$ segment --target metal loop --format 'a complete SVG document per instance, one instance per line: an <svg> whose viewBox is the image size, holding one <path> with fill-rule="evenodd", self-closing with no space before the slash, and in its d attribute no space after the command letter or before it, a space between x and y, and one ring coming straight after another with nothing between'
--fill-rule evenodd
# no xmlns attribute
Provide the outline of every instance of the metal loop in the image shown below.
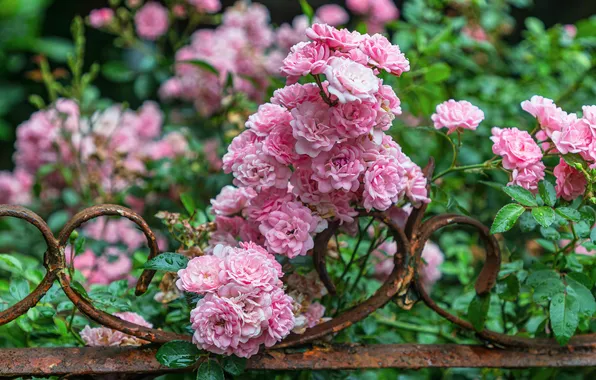
<svg viewBox="0 0 596 380"><path fill-rule="evenodd" d="M56 271L63 267L63 263L59 259L60 256L57 242L48 226L42 218L35 213L23 207L10 205L0 205L0 217L8 216L24 220L37 228L41 233L46 243L47 249L44 255L44 266L46 269L46 274L38 286L28 295L14 305L0 313L0 326L10 322L27 312L31 308L35 306L47 292L51 287L56 277Z"/></svg>
<svg viewBox="0 0 596 380"><path fill-rule="evenodd" d="M292 334L273 347L276 348L283 348L301 345L323 337L329 334L336 333L367 317L369 314L382 307L403 290L408 288L407 277L410 255L410 244L403 231L384 213L372 212L374 213L364 213L360 216L371 216L383 222L390 230L399 249L394 257L395 263L393 271L379 289L370 298L349 310L344 312L331 320L320 324L308 329L301 335ZM328 235L325 245L333 234L326 234L323 231L322 234Z"/></svg>

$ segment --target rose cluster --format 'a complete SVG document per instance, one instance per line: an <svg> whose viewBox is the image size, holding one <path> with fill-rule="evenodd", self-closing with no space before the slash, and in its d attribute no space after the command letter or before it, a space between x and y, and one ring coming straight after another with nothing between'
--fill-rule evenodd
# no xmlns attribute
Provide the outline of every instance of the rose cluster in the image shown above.
<svg viewBox="0 0 596 380"><path fill-rule="evenodd" d="M256 3L248 5L244 2L239 2L223 12L223 23L215 29L200 29L192 35L191 43L176 52L175 76L164 83L159 91L163 99L180 99L193 103L196 109L204 116L210 116L221 108L228 75L233 77L233 91L246 94L252 101L261 101L268 85L269 61L267 49L274 43L275 35L269 23L269 12L263 5ZM202 61L217 69L216 73L188 61Z"/></svg>
<svg viewBox="0 0 596 380"><path fill-rule="evenodd" d="M287 76L289 85L275 92L270 102L262 105L246 122L246 130L233 140L223 160L224 171L233 174L236 188L225 188L212 203L218 231L213 236L215 242L234 243L237 238L263 243L271 253L284 255L291 258L306 254L314 245L313 236L327 227L329 221L345 224L353 224L359 208L384 211L395 204L428 202L426 180L420 168L402 152L400 146L384 133L390 127L395 115L401 113L400 101L390 86L384 85L378 75L381 70L397 75L409 70L409 62L396 46L380 35L371 36L337 29L324 24L315 24L306 31L311 41L295 45L283 63L282 73ZM314 77L315 83L298 84L297 80L308 75Z"/></svg>
<svg viewBox="0 0 596 380"><path fill-rule="evenodd" d="M108 199L112 195L138 183L147 172L146 165L148 161L181 156L188 153L188 145L182 133L175 132L162 136L163 114L155 102L146 102L136 111L122 109L122 105L114 105L89 117L83 116L77 103L71 100L59 99L50 108L36 112L26 121L17 127L16 151L14 156L15 168L13 173L0 173L0 189L8 190L0 193L0 203L14 203L25 204L29 201L33 183L40 169L44 168L44 172L41 176L42 192L42 199L54 198L58 192L69 185L63 170L71 170L75 183L71 184L80 191L84 188L89 189L93 195Z"/></svg>
<svg viewBox="0 0 596 380"><path fill-rule="evenodd" d="M110 329L106 327L100 327L92 328L88 325L81 330L80 335L86 345L94 347L99 346L138 346L149 343L151 342L146 341L119 331ZM143 317L136 313L132 312L120 312L113 315L125 321L149 328L153 327L152 323L147 322Z"/></svg>
<svg viewBox="0 0 596 380"><path fill-rule="evenodd" d="M281 280L283 274L281 266L263 247L252 243L242 243L237 248L221 245L216 246L211 255L198 256L190 260L186 268L179 271L177 285L180 290L202 296L191 313L191 320L193 332L193 342L200 348L217 354L234 355L241 357L249 357L257 353L261 345L271 347L288 335L294 326L293 301L291 297L285 294Z"/></svg>
<svg viewBox="0 0 596 380"><path fill-rule="evenodd" d="M521 103L521 108L536 118L539 127L533 135L515 128L501 129L493 127L493 152L502 157L502 164L504 168L511 171L511 184L519 185L534 192L538 190L538 184L544 177L546 168L542 158L546 156L560 156L559 163L553 168L553 173L556 178L556 195L566 200L572 200L585 192L587 181L583 173L570 165L563 159L563 155L574 154L578 155L592 168L596 167L596 106L583 106L581 118L575 113L570 114L564 111L550 99L539 96L534 97Z"/></svg>
<svg viewBox="0 0 596 380"><path fill-rule="evenodd" d="M135 224L127 219L109 219L105 217L84 225L83 232L84 236L93 241L103 242L110 244L97 255L90 247L82 253L75 256L73 260L73 266L86 278L85 285L88 286L94 284L108 285L110 282L126 279L133 281L131 274L133 267L131 256L146 243L146 238L142 232L136 228ZM167 240L157 233L157 243L161 250L167 249ZM72 252L72 246L68 246L66 253L66 259L70 263Z"/></svg>
<svg viewBox="0 0 596 380"><path fill-rule="evenodd" d="M347 0L346 3L347 8L355 14L362 16L366 23L368 32L373 33L378 33L384 30L384 25L399 18L399 11L392 0Z"/></svg>

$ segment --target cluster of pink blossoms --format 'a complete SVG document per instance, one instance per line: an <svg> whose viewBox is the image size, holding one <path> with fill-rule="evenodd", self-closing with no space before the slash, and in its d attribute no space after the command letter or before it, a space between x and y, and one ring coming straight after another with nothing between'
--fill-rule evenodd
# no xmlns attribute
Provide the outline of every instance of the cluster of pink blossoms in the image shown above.
<svg viewBox="0 0 596 380"><path fill-rule="evenodd" d="M185 46L176 52L175 76L164 83L159 91L163 99L180 99L193 103L196 109L204 116L209 116L221 108L228 74L232 74L234 91L246 94L252 100L261 101L268 85L268 73L270 73L269 54L266 50L274 44L275 34L269 23L269 12L263 5L256 3L248 5L244 2L238 2L223 13L223 23L215 29L200 29L193 34L190 45ZM206 62L218 70L217 74L187 62L196 60Z"/></svg>
<svg viewBox="0 0 596 380"><path fill-rule="evenodd" d="M322 24L316 24L306 32L312 41L295 45L284 62L282 71L292 84L275 91L270 103L263 104L246 122L246 130L233 140L223 160L224 171L233 174L236 188L225 188L212 203L218 231L212 235L213 243L234 244L237 238L264 244L270 252L291 258L305 254L314 247L313 236L327 227L329 221L352 224L359 208L385 210L395 204L428 202L426 180L420 168L402 153L400 146L384 133L390 126L395 115L401 113L400 102L391 87L383 84L376 74L383 69L396 75L409 70L409 63L400 50L381 35L372 36L341 30ZM313 74L318 83L297 84L298 78ZM324 72L326 80L319 78Z"/></svg>
<svg viewBox="0 0 596 380"><path fill-rule="evenodd" d="M103 218L86 224L83 230L85 237L110 244L99 256L91 249L87 249L82 253L74 257L73 265L86 279L85 285L89 286L94 284L107 285L112 282L125 279L133 282L134 278L130 275L134 265L131 258L135 251L144 246L146 238L142 232L136 228L135 224L127 219L114 219ZM167 249L167 241L159 234L157 238L158 245L161 250ZM68 246L66 256L68 262L71 258L72 247Z"/></svg>
<svg viewBox="0 0 596 380"><path fill-rule="evenodd" d="M504 168L512 171L512 180L510 184L516 184L535 192L540 181L544 178L545 166L542 160L545 154L554 155L579 154L591 168L596 167L596 106L582 106L582 117L565 112L550 99L539 96L534 96L529 100L522 102L522 109L534 116L539 124L540 129L533 138L528 132L521 131L516 128L504 129L493 128L493 152L503 158L502 164ZM561 157L558 164L553 170L556 180L557 195L566 200L571 200L581 195L585 192L587 181L585 177L581 172L567 164Z"/></svg>
<svg viewBox="0 0 596 380"><path fill-rule="evenodd" d="M154 1L148 1L139 8L142 2L137 0L125 2L128 7L134 12L134 24L137 35L142 39L154 41L165 35L170 27L170 16L172 15L178 18L185 18L190 11L201 13L217 13L221 8L221 4L219 0L187 0L185 4L179 3L174 5L171 10L165 7L158 2ZM100 8L91 11L88 19L91 26L98 29L111 27L116 22L114 10L110 8Z"/></svg>
<svg viewBox="0 0 596 380"><path fill-rule="evenodd" d="M67 184L59 169L64 168L79 172L75 186L87 186L96 194L107 197L123 190L140 181L142 176L147 175L146 162L166 158L173 158L188 154L188 145L184 136L179 131L162 136L163 114L155 102L147 102L137 111L125 110L119 105L114 105L103 111L98 111L90 117L81 115L78 104L71 100L59 99L50 108L36 112L17 128L16 151L14 155L15 167L14 173L0 172L0 189L4 188L8 191L0 193L0 203L27 204L32 185L39 169L48 165L55 165L56 169L42 178L42 199L54 198Z"/></svg>
<svg viewBox="0 0 596 380"><path fill-rule="evenodd" d="M399 12L393 0L346 0L346 5L349 10L358 15L363 16L366 23L368 32L373 33L378 33L383 31L385 24L398 19L399 17Z"/></svg>
<svg viewBox="0 0 596 380"><path fill-rule="evenodd" d="M285 294L281 280L283 274L281 266L267 251L256 243L243 243L237 248L221 245L215 247L211 255L199 256L190 260L186 268L178 272L177 286L181 290L203 296L191 312L191 321L194 332L192 341L200 348L217 354L234 355L241 357L249 357L257 353L261 345L271 347L288 335L294 326L293 301L291 297Z"/></svg>
<svg viewBox="0 0 596 380"><path fill-rule="evenodd" d="M79 334L87 346L138 346L150 343L149 342L121 332L104 327L91 328L88 324ZM117 317L125 321L149 328L153 327L152 323L147 322L143 317L136 313L132 312L122 312L113 314Z"/></svg>

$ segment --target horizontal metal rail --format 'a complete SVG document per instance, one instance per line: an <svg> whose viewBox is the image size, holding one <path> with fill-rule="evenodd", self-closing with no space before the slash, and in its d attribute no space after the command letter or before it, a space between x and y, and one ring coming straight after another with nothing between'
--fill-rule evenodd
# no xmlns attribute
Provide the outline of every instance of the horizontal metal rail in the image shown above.
<svg viewBox="0 0 596 380"><path fill-rule="evenodd" d="M289 349L283 350L268 350L249 359L247 363L247 370L298 370L309 369L313 370L336 369L352 370L361 369L390 368L408 369L465 367L486 368L574 367L596 366L596 347L578 349L572 351L565 347L554 349L493 349L482 346L449 344L436 345L398 344L384 345L336 345L328 347L317 347L299 351ZM114 373L127 374L151 373L156 374L176 371L163 366L155 359L156 347L85 347L83 348L38 348L0 349L0 376L21 376L30 375L39 376L62 375L93 375Z"/></svg>

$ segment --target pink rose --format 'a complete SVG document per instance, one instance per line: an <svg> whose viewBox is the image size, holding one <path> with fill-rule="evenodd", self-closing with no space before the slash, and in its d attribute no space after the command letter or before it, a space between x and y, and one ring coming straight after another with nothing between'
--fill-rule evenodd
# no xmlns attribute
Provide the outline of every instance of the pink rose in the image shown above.
<svg viewBox="0 0 596 380"><path fill-rule="evenodd" d="M25 172L21 170L18 170L13 173L5 171L0 171L0 204L11 204L26 205L31 202L31 188L33 184L33 178Z"/></svg>
<svg viewBox="0 0 596 380"><path fill-rule="evenodd" d="M212 208L212 213L220 215L230 216L241 212L248 203L256 194L251 188L236 188L232 186L225 186L216 197L210 201Z"/></svg>
<svg viewBox="0 0 596 380"><path fill-rule="evenodd" d="M89 17L89 22L91 26L97 29L104 27L108 25L112 22L114 15L113 9L108 8L102 8L100 9L95 9L90 12Z"/></svg>
<svg viewBox="0 0 596 380"><path fill-rule="evenodd" d="M377 110L378 106L376 103L364 102L350 102L348 103L340 103L336 106L331 108L330 119L331 126L337 130L340 136L348 138L355 138L369 133L376 124L377 118Z"/></svg>
<svg viewBox="0 0 596 380"><path fill-rule="evenodd" d="M503 157L503 167L510 170L517 168L524 168L538 163L542 158L542 152L540 148L532 138L528 132L520 130L516 128L500 129L495 127L491 130L493 135L491 139L494 143L492 149L493 153Z"/></svg>
<svg viewBox="0 0 596 380"><path fill-rule="evenodd" d="M433 286L435 282L439 280L442 276L440 269L440 265L444 262L444 255L439 246L432 242L427 242L422 253L422 258L424 262L421 273L421 280L425 288L428 290Z"/></svg>
<svg viewBox="0 0 596 380"><path fill-rule="evenodd" d="M359 48L369 59L368 64L382 70L384 70L394 75L399 76L404 72L410 71L410 65L404 54L402 53L397 45L393 45L386 37L380 34L376 34L371 37L367 35L363 38Z"/></svg>
<svg viewBox="0 0 596 380"><path fill-rule="evenodd" d="M448 128L448 134L452 133L459 128L473 130L475 130L484 118L484 112L467 101L456 101L450 98L450 100L440 104L436 108L436 112L431 117L436 129L444 128Z"/></svg>
<svg viewBox="0 0 596 380"><path fill-rule="evenodd" d="M160 4L154 1L150 1L137 11L134 19L137 32L141 38L149 40L155 40L166 33L169 27L168 10Z"/></svg>
<svg viewBox="0 0 596 380"><path fill-rule="evenodd" d="M338 98L339 102L344 103L355 101L361 102L366 100L375 101L375 94L379 89L380 80L375 75L371 69L353 61L345 58L332 57L328 61L328 65L324 72L329 83L328 92Z"/></svg>
<svg viewBox="0 0 596 380"><path fill-rule="evenodd" d="M309 74L317 75L322 74L326 67L327 60L330 55L328 46L323 44L317 44L313 42L300 42L292 47L287 57L283 60L283 64L281 70L282 75L287 77L287 84L295 84L300 78Z"/></svg>
<svg viewBox="0 0 596 380"><path fill-rule="evenodd" d="M381 157L371 165L367 170L364 175L363 205L368 212L373 208L381 211L385 211L393 204L397 203L399 198L401 198L405 192L406 184L405 171L396 161Z"/></svg>
<svg viewBox="0 0 596 380"><path fill-rule="evenodd" d="M298 160L299 156L295 149L296 144L296 140L293 135L293 130L290 124L279 124L275 127L273 129L265 139L263 143L263 151L267 154L276 159L280 164L289 165Z"/></svg>
<svg viewBox="0 0 596 380"><path fill-rule="evenodd" d="M584 194L586 189L587 181L584 174L570 166L561 158L559 164L554 168L553 173L556 178L556 188L557 196L569 201L570 201Z"/></svg>
<svg viewBox="0 0 596 380"><path fill-rule="evenodd" d="M246 207L245 212L246 217L253 221L258 221L260 222L266 219L269 214L280 209L282 204L294 201L295 197L290 193L289 193L287 188L269 188L257 193L257 196L251 199L250 204Z"/></svg>
<svg viewBox="0 0 596 380"><path fill-rule="evenodd" d="M357 48L362 38L362 36L356 31L351 32L346 29L339 30L330 25L322 24L314 24L306 30L306 36L312 40L318 42L327 46L331 49L342 51L348 51Z"/></svg>
<svg viewBox="0 0 596 380"><path fill-rule="evenodd" d="M561 131L564 125L568 123L570 116L559 107L550 99L535 95L529 100L523 101L521 104L521 108L535 117L542 128L547 134L550 137L554 131Z"/></svg>
<svg viewBox="0 0 596 380"><path fill-rule="evenodd" d="M106 327L91 328L88 324L79 334L87 346L95 347L126 346L138 346L150 343L143 340ZM120 312L113 315L125 321L133 323L143 327L152 328L152 324L146 321L143 317L136 313L132 312Z"/></svg>
<svg viewBox="0 0 596 380"><path fill-rule="evenodd" d="M339 221L345 228L346 224L354 223L354 217L358 216L358 211L356 211L352 205L356 197L354 193L340 190L336 190L323 194L320 203L315 204L318 214L323 218Z"/></svg>
<svg viewBox="0 0 596 380"><path fill-rule="evenodd" d="M264 343L266 347L271 347L286 337L294 327L295 322L292 307L293 301L291 297L285 294L282 289L278 289L271 294L271 305L272 313L271 317L268 321L267 329L264 335Z"/></svg>
<svg viewBox="0 0 596 380"><path fill-rule="evenodd" d="M275 90L271 99L271 103L280 105L290 110L297 107L300 104L307 101L312 102L320 101L320 88L314 83L308 83L303 85L298 83L291 85L286 85L285 87Z"/></svg>
<svg viewBox="0 0 596 380"><path fill-rule="evenodd" d="M269 134L275 126L282 124L288 124L292 118L290 112L281 106L269 103L264 104L259 106L258 111L250 116L245 126L259 136L265 136Z"/></svg>
<svg viewBox="0 0 596 380"><path fill-rule="evenodd" d="M195 331L193 335L193 342L200 348L218 354L225 354L230 355L239 344L242 335L243 321L243 313L241 305L233 298L220 297L214 294L209 293L197 303L197 307L191 311L191 319L192 327Z"/></svg>
<svg viewBox="0 0 596 380"><path fill-rule="evenodd" d="M163 114L157 103L150 101L146 101L138 111L138 117L135 121L135 130L140 137L147 139L153 139L159 137L163 121Z"/></svg>
<svg viewBox="0 0 596 380"><path fill-rule="evenodd" d="M306 318L308 327L311 328L321 323L325 312L325 307L318 302L314 302L309 305L307 309L303 314Z"/></svg>
<svg viewBox="0 0 596 380"><path fill-rule="evenodd" d="M322 22L323 24L327 24L332 26L345 25L349 20L349 16L345 9L340 6L336 4L325 4L318 8L316 12L316 18Z"/></svg>
<svg viewBox="0 0 596 380"><path fill-rule="evenodd" d="M313 177L318 183L320 192L327 193L336 190L340 190L355 192L360 186L359 178L365 169L362 158L362 153L360 149L350 144L338 144L331 151L322 153L312 160Z"/></svg>
<svg viewBox="0 0 596 380"><path fill-rule="evenodd" d="M271 292L275 288L280 286L280 281L278 278L278 263L268 254L253 250L254 251L241 251L237 253L228 255L223 262L223 272L227 278L239 285L247 288L258 289L267 292Z"/></svg>
<svg viewBox="0 0 596 380"><path fill-rule="evenodd" d="M219 268L222 263L222 259L218 257L207 255L193 258L189 261L186 268L178 271L178 279L176 283L177 287L182 291L191 292L201 294L214 292L227 281L227 273Z"/></svg>
<svg viewBox="0 0 596 380"><path fill-rule="evenodd" d="M313 172L310 167L300 166L293 172L290 182L293 186L292 191L302 202L316 204L320 202L323 198L323 194L318 189L318 182L313 179Z"/></svg>
<svg viewBox="0 0 596 380"><path fill-rule="evenodd" d="M564 125L561 131L553 131L551 137L551 138L557 149L562 154L575 153L579 153L587 150L594 137L594 132L587 121L583 119L575 119L572 123Z"/></svg>
<svg viewBox="0 0 596 380"><path fill-rule="evenodd" d="M534 164L534 165L519 169L513 169L512 173L511 182L508 183L508 186L517 185L529 190L535 194L538 190L538 183L544 179L545 173L545 165L541 162Z"/></svg>
<svg viewBox="0 0 596 380"><path fill-rule="evenodd" d="M297 105L291 112L294 119L290 123L293 129L293 135L296 140L296 144L295 149L298 154L305 154L311 157L315 157L322 152L331 150L338 139L337 130L331 126L330 121L329 107L323 101L313 102L308 101Z"/></svg>
<svg viewBox="0 0 596 380"><path fill-rule="evenodd" d="M297 202L283 203L279 210L271 212L259 227L261 233L265 236L267 249L276 253L284 255L291 258L301 255L305 255L314 245L312 234L321 231L321 219L313 214L311 210Z"/></svg>
<svg viewBox="0 0 596 380"><path fill-rule="evenodd" d="M258 192L269 187L285 188L291 175L291 169L281 164L272 157L264 153L250 152L233 165L232 170L234 177L234 184L239 187L251 187Z"/></svg>
<svg viewBox="0 0 596 380"><path fill-rule="evenodd" d="M255 146L261 142L263 138L258 136L253 130L245 130L233 139L231 143L228 147L228 152L222 157L223 165L223 169L225 173L231 173L233 166L241 162L245 155L254 152Z"/></svg>

